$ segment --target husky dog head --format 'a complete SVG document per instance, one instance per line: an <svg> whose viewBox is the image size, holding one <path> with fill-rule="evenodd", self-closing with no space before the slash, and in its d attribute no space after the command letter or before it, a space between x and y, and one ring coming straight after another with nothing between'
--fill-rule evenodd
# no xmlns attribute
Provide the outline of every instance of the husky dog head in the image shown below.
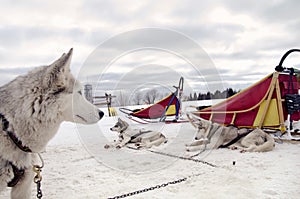
<svg viewBox="0 0 300 199"><path fill-rule="evenodd" d="M90 103L82 96L80 83L76 81L70 71L70 64L73 50L71 48L68 53L61 56L58 60L47 66L43 66L35 68L26 75L20 76L14 80L0 88L0 113L4 115L9 122L9 130L15 132L18 138L24 142L24 144L38 151L45 146L48 141L54 136L58 129L60 124L64 121L68 121L85 124L90 124L98 122L104 115L98 108Z"/></svg>
<svg viewBox="0 0 300 199"><path fill-rule="evenodd" d="M46 73L43 82L44 87L48 89L49 94L48 96L56 99L60 105L62 105L60 110L62 114L62 120L85 124L92 124L97 122L104 116L103 112L86 100L82 94L82 87L80 83L76 80L74 78L70 71L70 65L72 54L73 49L71 49L67 54L63 54L60 58L53 63L46 69Z"/></svg>
<svg viewBox="0 0 300 199"><path fill-rule="evenodd" d="M194 120L192 124L197 130L197 132L195 136L195 140L199 140L205 138L207 136L207 132L209 129L209 127L211 123L207 121L207 122L198 118Z"/></svg>
<svg viewBox="0 0 300 199"><path fill-rule="evenodd" d="M127 122L124 121L119 118L118 119L118 120L116 124L111 128L110 129L111 131L115 131L119 133L123 133L128 127L129 126Z"/></svg>
<svg viewBox="0 0 300 199"><path fill-rule="evenodd" d="M65 96L59 99L64 100L63 104L65 104L63 112L63 116L65 121L69 121L77 123L86 124L92 124L97 122L103 117L104 113L95 106L85 99L82 92L83 88L79 81L75 80L73 76L70 72L70 63L72 55L72 48L68 54L63 54L61 58L56 61L49 66L49 73L48 73L44 83L50 87L52 86L54 95L60 95Z"/></svg>

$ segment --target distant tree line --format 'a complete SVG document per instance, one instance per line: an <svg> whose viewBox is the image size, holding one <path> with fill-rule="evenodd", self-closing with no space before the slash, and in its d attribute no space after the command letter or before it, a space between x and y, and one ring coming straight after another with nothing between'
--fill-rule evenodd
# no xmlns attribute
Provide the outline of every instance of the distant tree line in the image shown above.
<svg viewBox="0 0 300 199"><path fill-rule="evenodd" d="M156 89L151 89L144 93L140 92L136 92L134 96L133 101L135 105L150 104L156 103L154 102L161 97L162 97L162 94Z"/></svg>
<svg viewBox="0 0 300 199"><path fill-rule="evenodd" d="M115 93L117 102L117 106L137 105L152 104L153 104L162 99L170 94L171 93L163 93L160 91L154 88L143 92L139 91L136 91L133 96L125 92L120 91L119 93ZM185 101L207 100L214 99L224 99L232 96L238 92L240 92L232 89L233 88L229 88L223 91L216 90L215 92L199 93L193 92L195 93L190 93L188 97L188 95L183 96L182 100Z"/></svg>
<svg viewBox="0 0 300 199"><path fill-rule="evenodd" d="M239 91L234 90L231 88L227 88L226 90L222 91L217 90L213 93L208 91L207 93L199 93L193 92L195 93L190 93L190 94L187 100L189 101L202 100L219 99L224 99L232 96L239 92Z"/></svg>

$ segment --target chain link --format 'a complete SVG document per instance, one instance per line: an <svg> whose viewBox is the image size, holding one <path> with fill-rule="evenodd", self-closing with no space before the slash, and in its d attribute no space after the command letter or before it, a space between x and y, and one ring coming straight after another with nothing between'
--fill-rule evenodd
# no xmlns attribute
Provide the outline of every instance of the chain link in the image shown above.
<svg viewBox="0 0 300 199"><path fill-rule="evenodd" d="M38 199L41 199L43 195L42 196L41 183L42 179L41 172L42 167L37 165L34 165L33 168L33 170L36 174L34 178L34 183L36 183L37 187L37 195L36 195Z"/></svg>
<svg viewBox="0 0 300 199"><path fill-rule="evenodd" d="M181 183L185 181L189 178L198 176L202 174L203 173L197 173L199 174L194 174L187 177L181 178L177 180L171 181L147 188L124 194L108 198L109 199L117 199L124 198L142 193L158 189L165 187L169 185L172 185ZM149 150L147 150L153 153L162 155L166 156L180 159L184 160L188 160L208 165L212 167L217 168L218 166L208 162L202 160L186 157L175 155L157 151Z"/></svg>
<svg viewBox="0 0 300 199"><path fill-rule="evenodd" d="M37 185L37 193L36 197L39 199L41 199L43 195L42 194L41 185L41 181L38 181L34 183L38 184Z"/></svg>
<svg viewBox="0 0 300 199"><path fill-rule="evenodd" d="M154 153L166 156L180 159L185 160L187 160L200 163L205 164L209 166L217 168L218 166L214 164L201 160L192 158L193 157L186 157L175 155L162 152L158 151L148 150L149 151L153 153Z"/></svg>
<svg viewBox="0 0 300 199"><path fill-rule="evenodd" d="M185 176L184 178L180 178L180 179L161 184L147 188L143 189L128 193L117 196L115 196L107 199L116 199L123 198L135 195L146 192L158 189L165 187L169 185L172 185L180 183L186 181L187 179Z"/></svg>

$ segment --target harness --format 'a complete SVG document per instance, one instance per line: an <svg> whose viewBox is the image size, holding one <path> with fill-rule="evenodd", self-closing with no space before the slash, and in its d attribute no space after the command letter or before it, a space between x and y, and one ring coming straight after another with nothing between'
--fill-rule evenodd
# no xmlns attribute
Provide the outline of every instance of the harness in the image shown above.
<svg viewBox="0 0 300 199"><path fill-rule="evenodd" d="M13 170L14 176L14 178L6 185L9 187L14 187L20 180L24 175L25 171L24 169L20 169L16 167L13 163L9 162L9 163L11 166Z"/></svg>
<svg viewBox="0 0 300 199"><path fill-rule="evenodd" d="M218 147L221 148L226 148L237 142L242 138L248 135L251 131L250 129L246 132L241 134L237 133L239 134L235 137L237 138L235 138L226 144L224 144Z"/></svg>
<svg viewBox="0 0 300 199"><path fill-rule="evenodd" d="M130 141L137 138L138 137L143 134L151 132L151 130L145 131L140 130L139 132L135 134L130 137ZM123 134L126 130L128 127L129 126L125 126L120 132L119 137L122 139L124 139Z"/></svg>
<svg viewBox="0 0 300 199"><path fill-rule="evenodd" d="M21 140L19 140L15 134L14 132L8 131L9 122L8 121L4 116L4 115L0 113L0 119L2 122L2 130L5 131L15 145L21 150L25 152L32 152L30 148L24 145L23 144ZM21 180L24 175L25 171L25 169L21 168L19 168L11 162L9 162L13 170L14 176L14 178L6 185L9 187L13 187Z"/></svg>
<svg viewBox="0 0 300 199"><path fill-rule="evenodd" d="M136 135L131 136L131 140L135 139L141 135L147 133L151 132L151 130L145 131L140 130L139 133L134 134Z"/></svg>
<svg viewBox="0 0 300 199"><path fill-rule="evenodd" d="M23 145L22 141L17 138L16 134L12 132L7 130L9 125L9 123L6 118L5 118L3 114L0 113L0 118L2 121L2 126L3 126L2 130L5 131L10 138L15 144L18 148L24 152L32 152L32 150L28 147L24 145Z"/></svg>

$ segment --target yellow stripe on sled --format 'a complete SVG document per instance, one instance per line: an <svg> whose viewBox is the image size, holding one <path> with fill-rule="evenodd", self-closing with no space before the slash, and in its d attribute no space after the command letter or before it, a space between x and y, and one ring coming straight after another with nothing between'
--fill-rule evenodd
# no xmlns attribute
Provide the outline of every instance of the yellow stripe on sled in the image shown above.
<svg viewBox="0 0 300 199"><path fill-rule="evenodd" d="M172 106L171 104L167 110L165 115L170 116L171 115L175 115L176 113L176 106L173 104Z"/></svg>
<svg viewBox="0 0 300 199"><path fill-rule="evenodd" d="M276 99L271 99L271 101L267 112L263 123L263 126L277 126L280 124L279 119L277 103ZM266 99L264 102L262 102L260 106L256 117L254 122L253 126L259 126L260 122L261 121L263 112L265 108L266 103Z"/></svg>

